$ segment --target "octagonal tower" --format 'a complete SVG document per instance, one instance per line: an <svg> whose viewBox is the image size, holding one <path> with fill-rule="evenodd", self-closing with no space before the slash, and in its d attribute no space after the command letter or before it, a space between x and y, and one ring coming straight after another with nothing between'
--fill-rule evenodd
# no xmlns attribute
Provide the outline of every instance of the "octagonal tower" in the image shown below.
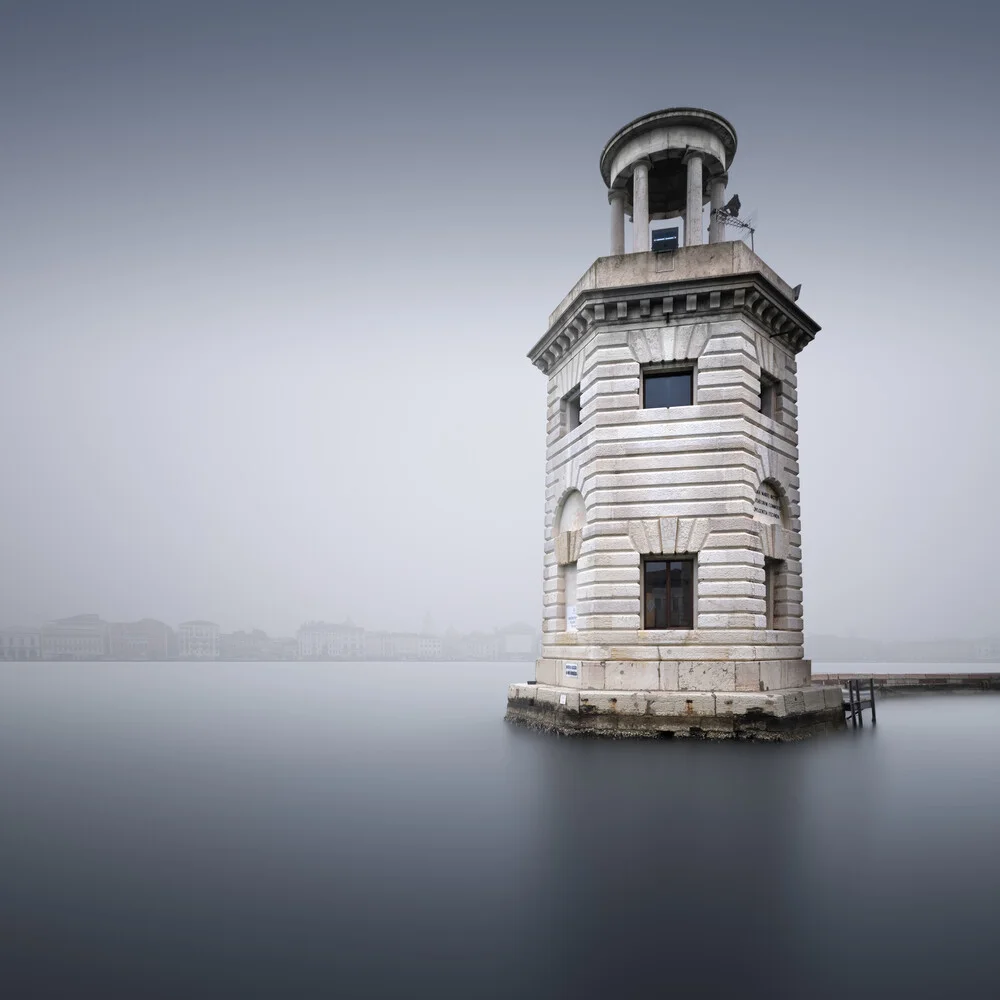
<svg viewBox="0 0 1000 1000"><path fill-rule="evenodd" d="M737 143L734 127L718 115L701 109L673 108L642 116L619 130L601 152L600 167L611 207L611 256L598 258L558 306L528 357L548 377L543 643L534 681L510 686L507 719L566 733L790 738L844 725L840 689L811 686L810 662L803 658L796 371L797 356L820 329L796 304L797 293L741 241L725 240L725 191ZM625 213L632 217L632 250L625 253Z"/></svg>

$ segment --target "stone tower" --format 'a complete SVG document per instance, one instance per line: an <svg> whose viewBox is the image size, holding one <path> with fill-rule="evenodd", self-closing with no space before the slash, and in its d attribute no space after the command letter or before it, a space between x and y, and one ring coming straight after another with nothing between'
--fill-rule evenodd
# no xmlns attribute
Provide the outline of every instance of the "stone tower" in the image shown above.
<svg viewBox="0 0 1000 1000"><path fill-rule="evenodd" d="M812 686L810 663L804 659L796 381L797 357L820 327L796 305L797 293L741 241L726 241L726 185L738 141L732 125L715 113L695 108L672 108L642 116L619 130L604 147L599 164L611 207L611 254L595 261L550 316L547 330L528 355L548 379L543 644L534 682L511 685L507 719L567 733L786 738L844 725L840 690ZM625 249L625 214L632 216L632 250ZM704 206L710 206L707 243Z"/></svg>

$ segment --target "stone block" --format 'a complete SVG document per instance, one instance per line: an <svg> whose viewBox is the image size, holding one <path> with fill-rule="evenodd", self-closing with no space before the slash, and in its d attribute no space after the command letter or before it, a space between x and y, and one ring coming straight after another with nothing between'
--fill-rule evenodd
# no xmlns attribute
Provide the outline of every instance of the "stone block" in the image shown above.
<svg viewBox="0 0 1000 1000"><path fill-rule="evenodd" d="M659 650L656 645L632 645L630 646L613 646L608 649L607 657L609 664L612 660L619 661L648 660L660 660Z"/></svg>
<svg viewBox="0 0 1000 1000"><path fill-rule="evenodd" d="M660 681L660 690L676 691L679 686L679 664L675 662L665 662L661 661L659 665Z"/></svg>
<svg viewBox="0 0 1000 1000"><path fill-rule="evenodd" d="M777 690L783 688L783 665L782 661L765 661L760 664L760 682L763 690Z"/></svg>
<svg viewBox="0 0 1000 1000"><path fill-rule="evenodd" d="M681 717L715 716L715 696L708 693L698 693L692 692L687 694L682 693L674 694L662 694L650 698L648 704L648 710L651 714L659 716Z"/></svg>
<svg viewBox="0 0 1000 1000"><path fill-rule="evenodd" d="M530 685L522 683L516 683L508 685L508 701L515 700L521 700L533 703L535 701L536 685Z"/></svg>
<svg viewBox="0 0 1000 1000"><path fill-rule="evenodd" d="M676 542L678 518L659 518L660 527L661 549L662 553L668 555L674 554L676 550Z"/></svg>
<svg viewBox="0 0 1000 1000"><path fill-rule="evenodd" d="M553 685L557 683L557 670L559 666L556 660L541 658L536 661L535 679L537 683L544 684Z"/></svg>
<svg viewBox="0 0 1000 1000"><path fill-rule="evenodd" d="M803 690L803 702L805 711L812 712L823 711L826 707L826 697L824 689L819 687L810 687Z"/></svg>
<svg viewBox="0 0 1000 1000"><path fill-rule="evenodd" d="M604 687L608 690L658 690L660 686L659 665L656 661L607 661L605 668L605 680Z"/></svg>
<svg viewBox="0 0 1000 1000"><path fill-rule="evenodd" d="M698 628L703 629L754 629L760 627L764 617L745 613L719 614L698 614Z"/></svg>
<svg viewBox="0 0 1000 1000"><path fill-rule="evenodd" d="M787 715L791 715L802 714L805 710L804 692L801 690L789 690L782 692L785 705L785 711Z"/></svg>
<svg viewBox="0 0 1000 1000"><path fill-rule="evenodd" d="M740 692L757 692L761 690L760 683L760 664L754 660L750 662L736 662L735 667L735 691Z"/></svg>
<svg viewBox="0 0 1000 1000"><path fill-rule="evenodd" d="M734 664L724 661L695 661L678 665L678 688L682 691L735 691L735 673Z"/></svg>
<svg viewBox="0 0 1000 1000"><path fill-rule="evenodd" d="M782 686L788 688L803 687L809 683L810 675L810 664L806 661L801 661L792 660L783 662L782 669L782 677L783 681Z"/></svg>
<svg viewBox="0 0 1000 1000"><path fill-rule="evenodd" d="M568 557L568 532L560 532L557 536L555 542L556 558L558 565L565 565L570 561Z"/></svg>
<svg viewBox="0 0 1000 1000"><path fill-rule="evenodd" d="M824 688L825 703L827 708L843 707L843 694L839 685L835 686L829 686Z"/></svg>
<svg viewBox="0 0 1000 1000"><path fill-rule="evenodd" d="M753 711L759 711L769 715L777 715L779 702L783 706L783 699L779 696L762 693L736 692L734 693L720 693L716 695L716 711L718 715L744 715Z"/></svg>
<svg viewBox="0 0 1000 1000"><path fill-rule="evenodd" d="M579 711L580 696L578 691L571 690L565 687L541 685L534 685L535 693L534 702L539 705L549 705L557 707L563 707L570 711ZM561 700L564 696L566 700L564 704Z"/></svg>
<svg viewBox="0 0 1000 1000"><path fill-rule="evenodd" d="M579 558L582 545L582 529L573 529L566 532L567 538L567 555L569 563L576 562Z"/></svg>
<svg viewBox="0 0 1000 1000"><path fill-rule="evenodd" d="M603 661L586 661L581 663L580 667L581 689L587 689L599 690L605 688L605 665Z"/></svg>
<svg viewBox="0 0 1000 1000"><path fill-rule="evenodd" d="M602 713L639 716L647 713L647 698L640 692L584 691L580 695L581 712L586 713L591 711Z"/></svg>

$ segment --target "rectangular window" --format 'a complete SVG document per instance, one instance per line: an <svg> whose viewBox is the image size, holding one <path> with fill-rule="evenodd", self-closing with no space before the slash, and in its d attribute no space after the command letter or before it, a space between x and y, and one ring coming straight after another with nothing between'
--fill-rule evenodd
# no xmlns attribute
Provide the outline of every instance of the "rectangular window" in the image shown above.
<svg viewBox="0 0 1000 1000"><path fill-rule="evenodd" d="M567 432L571 431L580 425L581 419L581 398L580 387L577 386L563 398L564 427Z"/></svg>
<svg viewBox="0 0 1000 1000"><path fill-rule="evenodd" d="M693 405L694 369L680 369L678 370L644 372L643 379L643 408L662 408Z"/></svg>
<svg viewBox="0 0 1000 1000"><path fill-rule="evenodd" d="M681 559L663 559L654 557L643 562L643 628L648 629L690 629L694 627L694 560L689 558Z"/></svg>
<svg viewBox="0 0 1000 1000"><path fill-rule="evenodd" d="M762 370L761 375L760 412L764 415L773 419L779 419L780 407L780 381Z"/></svg>

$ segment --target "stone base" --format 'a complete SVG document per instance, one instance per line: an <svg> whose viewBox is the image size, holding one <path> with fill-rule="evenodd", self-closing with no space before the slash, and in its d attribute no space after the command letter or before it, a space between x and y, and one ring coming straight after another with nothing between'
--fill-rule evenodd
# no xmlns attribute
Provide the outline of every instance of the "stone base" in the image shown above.
<svg viewBox="0 0 1000 1000"><path fill-rule="evenodd" d="M506 720L510 722L564 735L587 735L620 738L675 737L780 741L795 740L846 727L842 695L839 687L803 687L755 693L639 690L585 690L530 683L509 685Z"/></svg>

